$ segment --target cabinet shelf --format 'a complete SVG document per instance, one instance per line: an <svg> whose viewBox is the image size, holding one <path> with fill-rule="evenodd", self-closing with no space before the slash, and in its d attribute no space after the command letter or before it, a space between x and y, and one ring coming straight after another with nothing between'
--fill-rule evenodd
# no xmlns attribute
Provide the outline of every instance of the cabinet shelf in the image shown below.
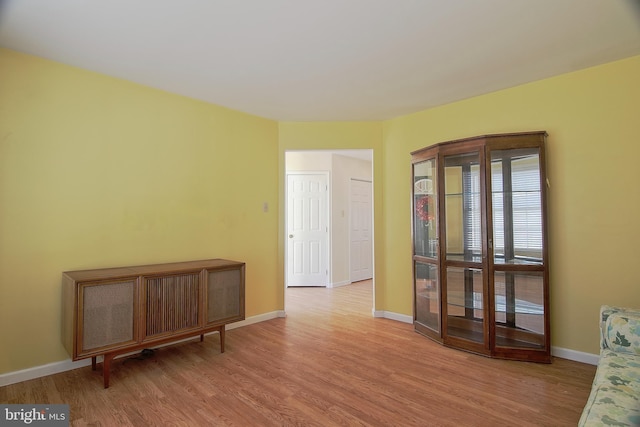
<svg viewBox="0 0 640 427"><path fill-rule="evenodd" d="M476 264L481 265L483 261L481 255L469 255L465 256L464 254L447 254L446 256L448 261L461 262L467 264Z"/></svg>
<svg viewBox="0 0 640 427"><path fill-rule="evenodd" d="M494 264L499 265L532 266L543 266L543 260L523 259L515 258L507 260L501 257L494 257Z"/></svg>
<svg viewBox="0 0 640 427"><path fill-rule="evenodd" d="M471 197L476 197L480 196L481 193L477 191L472 191L470 192L466 192L464 193L460 192L450 193L452 192L445 193L445 197L460 197L464 196Z"/></svg>

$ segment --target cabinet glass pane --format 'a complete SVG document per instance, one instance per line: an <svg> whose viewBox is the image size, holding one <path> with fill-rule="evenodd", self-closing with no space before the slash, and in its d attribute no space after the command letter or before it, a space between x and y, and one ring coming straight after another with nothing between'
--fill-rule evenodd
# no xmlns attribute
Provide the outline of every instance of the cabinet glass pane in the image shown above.
<svg viewBox="0 0 640 427"><path fill-rule="evenodd" d="M440 332L440 308L438 270L437 265L416 262L415 272L416 312L416 321L438 333Z"/></svg>
<svg viewBox="0 0 640 427"><path fill-rule="evenodd" d="M447 267L447 278L446 286L447 292L447 335L459 337L478 342L484 342L483 327L484 322L483 289L483 275L482 270L469 268Z"/></svg>
<svg viewBox="0 0 640 427"><path fill-rule="evenodd" d="M480 175L479 154L475 152L445 157L445 203L446 231L446 253L447 260L458 260L482 263L482 244L480 184Z"/></svg>
<svg viewBox="0 0 640 427"><path fill-rule="evenodd" d="M544 280L542 272L496 272L494 278L496 337L496 346L502 347L542 348L544 344Z"/></svg>
<svg viewBox="0 0 640 427"><path fill-rule="evenodd" d="M436 175L436 166L435 159L430 159L415 164L413 168L414 196L414 251L415 255L433 258L437 258L437 251L436 228L437 221L436 212L436 203L437 197L434 190L437 188Z"/></svg>
<svg viewBox="0 0 640 427"><path fill-rule="evenodd" d="M537 148L501 150L491 151L491 173L494 263L499 264L541 264L543 239L542 221L541 184L539 157L539 151Z"/></svg>

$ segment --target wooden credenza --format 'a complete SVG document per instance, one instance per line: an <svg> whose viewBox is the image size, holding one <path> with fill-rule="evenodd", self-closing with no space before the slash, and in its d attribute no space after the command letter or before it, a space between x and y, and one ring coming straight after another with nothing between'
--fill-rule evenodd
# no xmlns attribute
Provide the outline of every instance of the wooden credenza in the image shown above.
<svg viewBox="0 0 640 427"><path fill-rule="evenodd" d="M150 265L64 272L62 276L63 304L62 342L74 361L92 357L92 368L96 370L96 356L103 356L103 371L104 387L108 388L111 362L115 356L199 335L202 342L206 333L218 331L220 336L220 349L224 353L225 325L245 319L245 263L220 259L206 260Z"/></svg>

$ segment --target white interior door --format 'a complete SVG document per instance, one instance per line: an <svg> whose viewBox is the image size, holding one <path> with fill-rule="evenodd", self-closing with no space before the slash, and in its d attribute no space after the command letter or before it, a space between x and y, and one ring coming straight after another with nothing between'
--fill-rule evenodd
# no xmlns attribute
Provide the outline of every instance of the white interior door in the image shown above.
<svg viewBox="0 0 640 427"><path fill-rule="evenodd" d="M287 174L287 265L286 286L326 286L328 281L328 219L327 198L328 190L326 174Z"/></svg>
<svg viewBox="0 0 640 427"><path fill-rule="evenodd" d="M350 278L351 282L369 279L373 277L372 224L372 182L356 180L352 179L350 193L350 213L351 217L350 226Z"/></svg>

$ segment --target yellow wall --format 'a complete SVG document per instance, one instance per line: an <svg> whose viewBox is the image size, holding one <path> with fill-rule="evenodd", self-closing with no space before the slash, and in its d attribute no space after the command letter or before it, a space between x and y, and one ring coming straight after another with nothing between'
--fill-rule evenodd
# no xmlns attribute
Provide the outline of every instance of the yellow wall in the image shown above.
<svg viewBox="0 0 640 427"><path fill-rule="evenodd" d="M61 272L67 270L210 258L226 258L247 261L246 316L276 311L281 305L276 292L278 209L262 212L263 201L275 208L278 202L278 123L12 51L0 51L0 374L69 358L60 340Z"/></svg>
<svg viewBox="0 0 640 427"><path fill-rule="evenodd" d="M549 133L547 148L549 188L551 318L552 346L598 354L598 311L601 303L640 307L640 283L635 267L638 257L640 197L640 121L637 116L640 108L640 55L631 58L477 97L384 122L383 127L386 246L394 249L386 260L386 278L393 278L393 292L388 294L385 310L410 314L411 308L410 179L409 152L442 141L492 133L545 130Z"/></svg>

